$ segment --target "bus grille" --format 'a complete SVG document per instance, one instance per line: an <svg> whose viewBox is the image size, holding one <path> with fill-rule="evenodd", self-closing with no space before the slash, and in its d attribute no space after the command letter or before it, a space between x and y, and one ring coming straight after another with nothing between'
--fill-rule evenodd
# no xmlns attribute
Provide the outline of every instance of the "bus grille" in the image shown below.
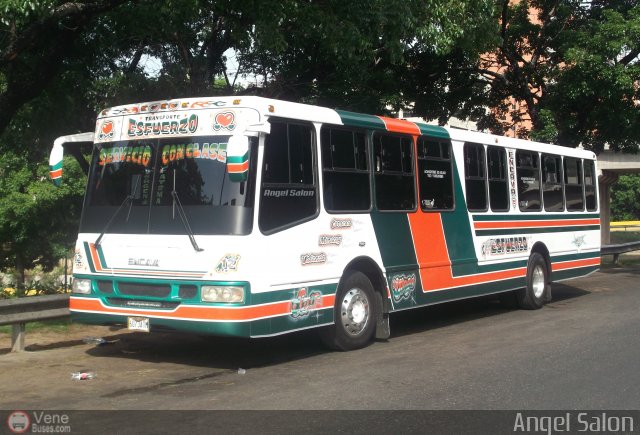
<svg viewBox="0 0 640 435"><path fill-rule="evenodd" d="M194 285L180 285L179 290L179 297L183 299L191 299L197 296L197 287Z"/></svg>
<svg viewBox="0 0 640 435"><path fill-rule="evenodd" d="M151 309L175 309L181 303L177 302L155 301L143 300L139 300L123 299L110 297L106 299L110 305L115 306L132 308Z"/></svg>
<svg viewBox="0 0 640 435"><path fill-rule="evenodd" d="M97 282L98 289L99 289L101 293L110 294L114 293L113 288L113 281L99 280Z"/></svg>
<svg viewBox="0 0 640 435"><path fill-rule="evenodd" d="M147 284L135 283L119 282L118 285L119 293L124 295L137 296L160 297L167 297L171 294L171 289L170 285L164 284Z"/></svg>

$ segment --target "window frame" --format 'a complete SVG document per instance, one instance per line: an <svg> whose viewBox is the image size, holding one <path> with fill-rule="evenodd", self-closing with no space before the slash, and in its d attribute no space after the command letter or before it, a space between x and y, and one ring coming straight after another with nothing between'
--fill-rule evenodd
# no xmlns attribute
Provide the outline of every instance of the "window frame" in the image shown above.
<svg viewBox="0 0 640 435"><path fill-rule="evenodd" d="M487 145L485 151L487 163L487 173L488 195L488 205L491 212L507 212L511 211L511 198L509 180L508 154L506 148L502 146L492 145ZM491 205L491 190L490 183L492 180L489 174L489 153L490 149L495 149L499 151L503 157L502 166L504 173L504 180L498 179L493 179L495 181L504 181L506 188L506 208L493 208Z"/></svg>
<svg viewBox="0 0 640 435"><path fill-rule="evenodd" d="M531 213L542 212L544 211L543 204L542 179L541 163L540 152L519 148L516 149L515 162L516 190L518 197L518 211L524 213ZM518 165L518 153L527 153L531 154L537 158L538 190L539 207L536 209L523 209L521 203L520 178L519 169L535 169Z"/></svg>
<svg viewBox="0 0 640 435"><path fill-rule="evenodd" d="M563 156L558 154L546 153L542 152L540 160L541 178L542 206L543 211L551 213L555 213L566 212L566 204L565 189ZM545 186L546 182L544 179L544 157L551 157L559 159L560 163L560 181L561 189L562 205L560 210L547 210L546 206L546 202L544 199Z"/></svg>
<svg viewBox="0 0 640 435"><path fill-rule="evenodd" d="M563 182L565 185L564 193L565 209L568 212L572 212L574 213L585 212L586 208L585 187L585 181L583 163L583 159L578 157L563 156ZM566 195L566 186L576 186L576 184L566 182L564 173L566 170L565 160L569 159L577 161L579 165L578 168L580 172L579 176L581 181L582 203L582 209L569 209L567 200Z"/></svg>
<svg viewBox="0 0 640 435"><path fill-rule="evenodd" d="M456 210L457 205L455 189L454 156L453 144L451 139L444 139L425 135L421 135L416 138L416 156L415 160L416 168L416 180L418 192L418 203L419 207L422 212L432 212L436 213L447 212L452 212ZM451 208L425 208L422 204L422 191L420 187L421 181L421 173L418 172L420 160L426 161L445 162L449 161L450 183L452 202ZM430 141L437 142L439 145L440 157L426 156L421 157L419 143L421 139L425 141ZM442 157L442 146L443 144L447 146L449 150L449 157L447 158Z"/></svg>
<svg viewBox="0 0 640 435"><path fill-rule="evenodd" d="M312 122L307 122L293 119L276 117L269 117L268 122L272 121L282 123L289 125L297 125L309 127L311 132L311 164L313 185L298 183L293 184L298 186L307 187L311 186L315 192L315 212L311 215L305 217L267 230L263 230L260 220L262 214L264 197L262 193L265 186L264 180L266 143L269 136L265 134L262 155L260 161L261 165L260 169L260 184L256 186L257 192L260 197L258 200L258 228L261 233L267 236L283 231L313 220L319 216L320 210L318 164L318 143L317 132L315 126ZM291 183L266 183L270 186L277 188L282 188L293 185ZM288 129L286 134L289 135Z"/></svg>
<svg viewBox="0 0 640 435"><path fill-rule="evenodd" d="M489 210L488 176L487 157L486 149L484 144L475 142L465 142L463 146L463 165L465 188L465 200L468 212L483 213ZM475 181L484 181L484 208L470 209L469 205L467 183L468 180ZM476 149L481 148L483 157L482 164L482 169L484 174L482 177L478 176L469 176L467 173L467 164L466 160L467 156L467 149L473 148L472 147Z"/></svg>
<svg viewBox="0 0 640 435"><path fill-rule="evenodd" d="M417 181L416 174L417 164L416 155L416 143L413 136L408 134L385 131L372 131L370 135L371 151L371 169L373 194L372 201L375 205L375 209L382 213L414 213L417 211L419 202ZM413 192L413 208L409 209L382 209L379 207L378 194L378 177L383 175L402 176L400 177L412 178ZM377 166L376 142L375 142L376 136L383 136L400 138L400 145L402 148L402 139L408 139L411 152L411 173L404 172L404 160L402 154L400 157L401 167L400 171L381 169L378 173Z"/></svg>
<svg viewBox="0 0 640 435"><path fill-rule="evenodd" d="M318 173L322 172L322 178L321 182L322 188L322 205L325 211L330 214L362 214L369 213L373 210L374 196L374 189L373 182L371 134L366 129L330 124L324 124L319 127L320 135L319 147L320 155ZM342 173L346 173L367 174L369 193L369 208L360 210L331 210L326 207L325 192L325 172ZM324 129L330 130L336 130L352 132L354 134L360 134L364 135L367 170L343 168L337 168L333 167L333 161L331 162L331 168L326 168L324 160L322 136ZM354 159L354 166L357 166L357 160Z"/></svg>
<svg viewBox="0 0 640 435"><path fill-rule="evenodd" d="M599 208L599 195L597 179L598 175L597 174L596 161L591 159L583 159L583 185L585 205L585 210L588 212L598 212ZM592 177L593 181L594 196L595 208L590 210L587 204L587 200L586 187L587 187L586 180L585 162L589 162L593 169Z"/></svg>

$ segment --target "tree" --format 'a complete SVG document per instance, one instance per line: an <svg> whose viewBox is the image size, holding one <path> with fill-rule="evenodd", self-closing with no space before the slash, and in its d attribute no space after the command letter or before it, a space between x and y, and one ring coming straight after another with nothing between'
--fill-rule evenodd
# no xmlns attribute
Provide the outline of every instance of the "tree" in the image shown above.
<svg viewBox="0 0 640 435"><path fill-rule="evenodd" d="M48 180L48 168L46 164L34 163L27 155L30 150L20 150L20 152L6 152L0 155L0 191L8 193L0 197L0 239L10 249L3 249L5 257L0 257L0 267L5 268L11 266L15 267L18 293L24 290L25 278L25 270L41 264L45 269L50 269L58 258L65 256L73 245L80 211L80 207L84 186L79 167L73 159L65 159L65 170L69 176L61 188L57 188Z"/></svg>
<svg viewBox="0 0 640 435"><path fill-rule="evenodd" d="M544 108L554 115L537 126L542 130L552 124L557 130L557 140L573 146L581 144L599 153L607 143L612 149L629 152L637 152L640 141L639 91L640 75L640 7L636 1L593 1L582 25L567 37L567 48L564 57L566 66L558 71L549 90L550 96Z"/></svg>
<svg viewBox="0 0 640 435"><path fill-rule="evenodd" d="M530 120L531 127L519 129L518 135L575 147L579 144L599 152L607 142L613 149L635 151L640 138L639 120L637 114L640 41L640 7L635 0L614 1L596 0L589 2L577 0L497 0L494 18L497 24L493 38L486 36L483 45L489 48L480 56L469 56L474 51L461 52L457 50L439 60L442 67L432 65L432 58L417 55L413 63L416 73L410 91L417 95L416 110L432 119L438 114L476 118L480 127L501 134ZM426 88L435 89L436 98L428 93L420 94L418 90ZM433 107L434 98L442 108Z"/></svg>
<svg viewBox="0 0 640 435"><path fill-rule="evenodd" d="M241 58L249 68L265 79L262 95L373 113L387 113L390 107L394 109L413 104L415 94L403 85L412 70L415 53L423 53L426 63L432 62L436 56L451 52L460 41L483 40L481 35L488 33L485 26L494 26L491 17L493 0L473 0L462 2L455 0L356 0L348 2L334 0L323 2L289 2L293 7L286 7L276 29L269 20L266 26L256 26L250 45L241 49ZM463 52L477 50L472 44L462 44L457 50Z"/></svg>
<svg viewBox="0 0 640 435"><path fill-rule="evenodd" d="M58 74L65 61L74 56L75 43L92 19L97 15L116 8L129 0L100 0L85 2L70 2L51 0L38 1L6 0L2 7L2 19L0 19L0 134L4 131L12 118L23 105L39 95Z"/></svg>
<svg viewBox="0 0 640 435"><path fill-rule="evenodd" d="M621 175L617 183L613 185L611 193L611 199L612 221L634 221L640 219L640 176L636 174L632 175Z"/></svg>

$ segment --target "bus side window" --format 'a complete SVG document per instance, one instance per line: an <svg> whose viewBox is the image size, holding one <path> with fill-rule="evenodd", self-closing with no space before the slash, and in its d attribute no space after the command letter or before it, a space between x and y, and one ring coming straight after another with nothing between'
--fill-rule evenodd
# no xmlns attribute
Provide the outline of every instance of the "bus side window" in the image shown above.
<svg viewBox="0 0 640 435"><path fill-rule="evenodd" d="M540 178L539 163L539 157L538 152L530 151L516 150L516 167L519 203L520 211L541 211L541 206Z"/></svg>
<svg viewBox="0 0 640 435"><path fill-rule="evenodd" d="M585 187L586 207L587 211L596 211L598 203L597 202L596 177L594 161L588 160L584 160L585 183Z"/></svg>
<svg viewBox="0 0 640 435"><path fill-rule="evenodd" d="M583 182L583 178L581 160L576 158L564 158L564 173L566 206L568 211L584 211Z"/></svg>
<svg viewBox="0 0 640 435"><path fill-rule="evenodd" d="M488 173L490 205L492 211L509 211L509 195L507 175L507 169L506 152L504 148L493 146L487 146Z"/></svg>
<svg viewBox="0 0 640 435"><path fill-rule="evenodd" d="M420 189L420 206L423 211L431 211L452 210L454 206L453 183L453 171L451 153L451 143L448 141L441 141L425 137L418 137L418 178Z"/></svg>
<svg viewBox="0 0 640 435"><path fill-rule="evenodd" d="M483 145L475 143L465 143L464 148L464 158L465 184L467 207L469 211L487 211L487 194L486 181L485 158L485 151Z"/></svg>
<svg viewBox="0 0 640 435"><path fill-rule="evenodd" d="M263 163L262 182L260 198L259 227L261 231L267 234L293 226L312 219L318 214L318 206L314 154L314 130L311 124L293 123L271 119L271 132L267 137L265 142Z"/></svg>
<svg viewBox="0 0 640 435"><path fill-rule="evenodd" d="M371 204L371 194L365 131L356 131L323 126L321 130L321 148L323 175L323 192L325 209L329 212L366 211L370 210Z"/></svg>
<svg viewBox="0 0 640 435"><path fill-rule="evenodd" d="M547 211L563 211L564 208L562 190L562 171L561 157L554 155L547 155L543 154L542 161L543 198L544 208Z"/></svg>
<svg viewBox="0 0 640 435"><path fill-rule="evenodd" d="M413 165L413 141L411 137L402 135L375 133L373 137L375 159L376 163L375 176L375 193L377 209L388 211L412 211L416 210L415 181Z"/></svg>

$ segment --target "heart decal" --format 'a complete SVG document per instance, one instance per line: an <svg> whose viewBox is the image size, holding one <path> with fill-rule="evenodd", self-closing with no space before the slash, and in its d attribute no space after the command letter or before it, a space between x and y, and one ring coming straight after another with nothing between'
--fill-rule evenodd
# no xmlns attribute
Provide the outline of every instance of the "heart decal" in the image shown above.
<svg viewBox="0 0 640 435"><path fill-rule="evenodd" d="M111 121L106 121L102 126L102 133L106 135L108 135L112 132L113 128L113 122Z"/></svg>
<svg viewBox="0 0 640 435"><path fill-rule="evenodd" d="M109 120L102 123L99 134L98 133L99 139L113 138L115 129L114 128L114 122Z"/></svg>
<svg viewBox="0 0 640 435"><path fill-rule="evenodd" d="M217 131L222 129L233 130L235 127L235 114L232 112L221 112L217 113L214 120L213 129Z"/></svg>

